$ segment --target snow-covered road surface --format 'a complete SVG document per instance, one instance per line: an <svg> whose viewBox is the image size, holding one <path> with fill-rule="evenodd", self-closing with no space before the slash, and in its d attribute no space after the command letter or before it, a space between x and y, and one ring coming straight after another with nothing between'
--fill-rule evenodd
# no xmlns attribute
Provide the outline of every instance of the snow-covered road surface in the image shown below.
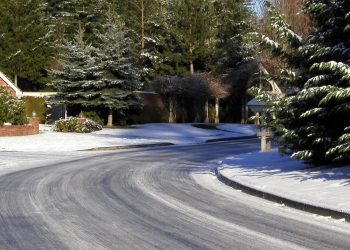
<svg viewBox="0 0 350 250"><path fill-rule="evenodd" d="M88 153L66 162L44 165L40 162L41 167L0 174L0 249L171 249L339 249L348 249L350 245L350 224L326 218L319 218L307 213L279 206L267 201L250 196L221 184L213 174L213 167L197 167L208 162L214 163L225 157L253 151L259 149L259 141L255 139L220 143L131 150L103 153ZM27 152L0 152L0 157L26 158L33 153Z"/></svg>

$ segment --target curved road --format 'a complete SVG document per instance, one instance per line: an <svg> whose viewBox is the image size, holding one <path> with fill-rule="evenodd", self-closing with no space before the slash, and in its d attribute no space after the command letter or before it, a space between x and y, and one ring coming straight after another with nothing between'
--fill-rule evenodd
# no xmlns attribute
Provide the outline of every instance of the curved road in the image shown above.
<svg viewBox="0 0 350 250"><path fill-rule="evenodd" d="M255 139L230 142L191 146L180 146L101 153L89 153L78 159L0 175L0 249L85 249L282 249L350 249L350 228L349 224L279 206L270 202L250 196L221 184L213 174L211 167L201 167L202 163L214 162L221 158L258 149L259 144ZM15 157L24 157L23 153L7 153Z"/></svg>

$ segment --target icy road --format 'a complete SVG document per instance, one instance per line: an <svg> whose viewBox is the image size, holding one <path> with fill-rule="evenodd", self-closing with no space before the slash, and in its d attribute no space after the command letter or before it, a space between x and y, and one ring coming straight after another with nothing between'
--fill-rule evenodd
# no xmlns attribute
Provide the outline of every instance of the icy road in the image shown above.
<svg viewBox="0 0 350 250"><path fill-rule="evenodd" d="M0 171L0 249L85 249L256 249L350 249L350 224L298 211L250 196L226 186L218 181L210 168L201 166L225 157L257 150L260 144L256 139L199 145L131 150L112 152L89 153L75 152L68 158L60 160L57 155L16 152L0 152L0 159L22 160L22 167ZM47 157L46 164L36 158ZM26 165L26 160L32 164Z"/></svg>

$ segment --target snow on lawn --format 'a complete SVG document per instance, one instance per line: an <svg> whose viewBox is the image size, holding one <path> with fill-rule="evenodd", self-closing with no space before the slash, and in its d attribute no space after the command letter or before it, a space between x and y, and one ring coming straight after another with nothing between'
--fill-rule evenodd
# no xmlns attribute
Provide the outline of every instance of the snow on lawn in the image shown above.
<svg viewBox="0 0 350 250"><path fill-rule="evenodd" d="M216 128L221 130L226 131L237 133L244 135L255 135L256 133L256 126L252 124L243 125L241 124L221 124L216 127Z"/></svg>
<svg viewBox="0 0 350 250"><path fill-rule="evenodd" d="M219 170L221 174L239 183L252 188L280 196L296 201L308 204L345 212L350 213L350 167L345 167L332 169L322 168L312 168L308 165L304 164L300 161L292 159L287 156L282 155L275 151L266 153L258 152L249 153L225 159L220 165Z"/></svg>
<svg viewBox="0 0 350 250"><path fill-rule="evenodd" d="M15 137L0 137L0 151L68 151L81 150L102 147L124 146L146 144L166 143L183 144L202 143L210 139L214 139L240 136L244 135L243 130L246 125L237 125L237 134L234 130L230 131L215 130L196 128L189 124L147 124L143 125L137 125L132 128L124 129L106 129L88 134L68 133L60 133L51 131L52 127L45 125L40 125L40 132L38 135ZM245 134L250 135L250 133Z"/></svg>

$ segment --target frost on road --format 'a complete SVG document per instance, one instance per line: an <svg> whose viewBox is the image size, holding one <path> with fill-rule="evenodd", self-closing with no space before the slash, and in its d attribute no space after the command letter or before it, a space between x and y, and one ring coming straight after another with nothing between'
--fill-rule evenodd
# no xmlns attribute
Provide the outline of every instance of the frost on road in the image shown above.
<svg viewBox="0 0 350 250"><path fill-rule="evenodd" d="M0 249L305 249L347 249L350 244L350 228L348 224L325 218L318 218L313 215L278 206L270 202L252 197L219 183L214 176L211 167L200 167L209 162L213 163L223 158L256 150L260 147L257 139L220 143L131 150L114 152L76 152L65 158L54 157L46 152L40 155L51 157L47 162L37 161L39 168L33 163L32 168L14 169L0 173L0 193L2 202L0 204ZM0 157L15 158L31 156L34 160L39 158L40 154L17 152L0 152Z"/></svg>

